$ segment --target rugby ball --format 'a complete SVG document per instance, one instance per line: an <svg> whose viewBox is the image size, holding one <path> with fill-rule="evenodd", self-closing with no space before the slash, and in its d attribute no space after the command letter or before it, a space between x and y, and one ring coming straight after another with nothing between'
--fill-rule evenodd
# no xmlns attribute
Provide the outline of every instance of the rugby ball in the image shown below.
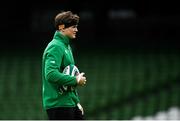
<svg viewBox="0 0 180 121"><path fill-rule="evenodd" d="M67 75L76 76L80 73L79 70L76 65L71 64L67 66L66 66L63 71L64 74Z"/></svg>

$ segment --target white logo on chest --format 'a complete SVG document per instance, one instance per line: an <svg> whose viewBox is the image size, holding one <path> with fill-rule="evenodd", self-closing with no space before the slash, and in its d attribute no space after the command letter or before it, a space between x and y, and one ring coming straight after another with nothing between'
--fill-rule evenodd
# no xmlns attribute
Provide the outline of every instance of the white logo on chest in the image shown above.
<svg viewBox="0 0 180 121"><path fill-rule="evenodd" d="M65 50L65 53L68 54L68 50Z"/></svg>

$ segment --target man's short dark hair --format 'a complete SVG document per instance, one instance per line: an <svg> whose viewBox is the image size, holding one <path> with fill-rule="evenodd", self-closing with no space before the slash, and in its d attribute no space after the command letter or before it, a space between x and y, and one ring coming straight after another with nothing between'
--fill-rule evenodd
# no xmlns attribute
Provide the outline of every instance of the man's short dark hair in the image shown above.
<svg viewBox="0 0 180 121"><path fill-rule="evenodd" d="M55 27L58 31L59 26L58 28L59 25L63 25L64 23L65 27L65 28L75 25L77 25L79 22L79 16L76 14L74 14L70 11L65 11L58 13L55 17L55 21L54 25L55 23Z"/></svg>

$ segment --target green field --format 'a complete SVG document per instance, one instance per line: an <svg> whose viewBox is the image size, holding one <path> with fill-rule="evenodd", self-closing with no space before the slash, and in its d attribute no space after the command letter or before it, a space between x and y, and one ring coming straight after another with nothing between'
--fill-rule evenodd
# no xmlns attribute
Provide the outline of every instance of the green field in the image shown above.
<svg viewBox="0 0 180 121"><path fill-rule="evenodd" d="M130 119L137 115L141 115L146 116L155 114L157 111L166 110L170 107L175 106L180 107L179 81L180 69L180 54L176 51L130 51L120 50L118 51L110 51L112 52L104 51L80 52L75 54L76 65L79 67L79 70L85 72L88 81L86 87L78 87L80 98L86 114L86 119ZM35 53L27 54L19 54L9 53L0 56L0 106L1 110L0 115L0 119L10 120L15 119L23 120L28 119L34 120L39 119L47 119L46 112L42 109L41 84L41 54L32 55Z"/></svg>

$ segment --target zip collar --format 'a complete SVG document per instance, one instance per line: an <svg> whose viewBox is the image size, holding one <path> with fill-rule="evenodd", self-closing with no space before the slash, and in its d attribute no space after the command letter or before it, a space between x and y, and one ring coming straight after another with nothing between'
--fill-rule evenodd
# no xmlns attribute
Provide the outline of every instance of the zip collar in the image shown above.
<svg viewBox="0 0 180 121"><path fill-rule="evenodd" d="M60 31L56 30L56 31L53 38L64 43L64 44L68 45L70 40L69 39L67 36L63 35Z"/></svg>

